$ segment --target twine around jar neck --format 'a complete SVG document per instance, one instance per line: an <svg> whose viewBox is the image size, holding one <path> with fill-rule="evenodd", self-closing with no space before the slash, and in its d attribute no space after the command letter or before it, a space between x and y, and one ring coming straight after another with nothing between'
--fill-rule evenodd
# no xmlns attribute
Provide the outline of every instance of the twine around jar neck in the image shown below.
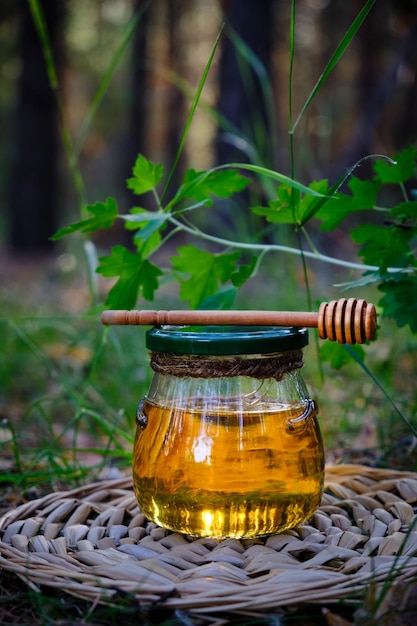
<svg viewBox="0 0 417 626"><path fill-rule="evenodd" d="M195 378L211 378L245 376L260 379L272 378L278 381L288 372L303 367L303 357L301 349L277 354L248 357L234 356L180 355L158 352L151 352L150 359L150 366L156 373L184 378L190 377Z"/></svg>

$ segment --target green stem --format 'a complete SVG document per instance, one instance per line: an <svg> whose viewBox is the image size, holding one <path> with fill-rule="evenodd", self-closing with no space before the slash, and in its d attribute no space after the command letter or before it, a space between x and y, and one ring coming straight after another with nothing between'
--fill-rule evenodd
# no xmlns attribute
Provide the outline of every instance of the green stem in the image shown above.
<svg viewBox="0 0 417 626"><path fill-rule="evenodd" d="M392 399L390 395L386 392L383 386L369 369L363 361L349 345L344 345L345 348L353 358L361 367L382 393L385 398L397 414L404 422L413 434L415 436L417 436L417 431L410 422L407 418L400 410Z"/></svg>
<svg viewBox="0 0 417 626"><path fill-rule="evenodd" d="M195 112L197 108L204 85L205 85L210 68L223 31L224 25L223 25L220 30L212 47L210 55L205 67L196 92L191 108L189 112L174 161L170 171L161 197L164 199L167 193L172 180L180 158L184 148L185 143Z"/></svg>
<svg viewBox="0 0 417 626"><path fill-rule="evenodd" d="M294 137L293 118L293 69L294 61L295 39L295 0L292 0L290 30L290 51L289 74L289 129L290 127L289 135L290 165L291 178L294 178L295 171L294 160L294 148L293 141Z"/></svg>
<svg viewBox="0 0 417 626"><path fill-rule="evenodd" d="M46 22L41 5L39 0L29 0L30 9L39 38L45 60L50 85L56 101L60 124L60 130L62 139L68 162L76 190L78 194L80 206L86 205L86 197L84 183L78 164L77 158L65 118L64 109L59 89L59 84L52 52L52 48L46 26Z"/></svg>
<svg viewBox="0 0 417 626"><path fill-rule="evenodd" d="M410 201L409 200L408 196L407 191L403 182L402 181L399 185L403 195L405 203L406 202Z"/></svg>
<svg viewBox="0 0 417 626"><path fill-rule="evenodd" d="M197 238L216 243L222 246L226 247L257 251L275 251L298 255L303 255L308 258L351 269L363 271L378 271L380 267L352 262L324 255L318 252L306 251L301 251L297 248L276 244L261 244L233 241L229 240L206 233L195 227L190 227L180 222L171 215L167 220L178 228L177 229L188 233ZM387 273L409 273L415 270L411 268L400 268L391 267L387 268Z"/></svg>
<svg viewBox="0 0 417 626"><path fill-rule="evenodd" d="M315 97L330 74L337 65L340 59L348 47L376 1L377 0L367 0L343 38L337 47L320 77L319 78L307 99L293 126L291 126L291 132L293 133L296 129L299 123ZM293 0L293 4L295 4L295 0Z"/></svg>

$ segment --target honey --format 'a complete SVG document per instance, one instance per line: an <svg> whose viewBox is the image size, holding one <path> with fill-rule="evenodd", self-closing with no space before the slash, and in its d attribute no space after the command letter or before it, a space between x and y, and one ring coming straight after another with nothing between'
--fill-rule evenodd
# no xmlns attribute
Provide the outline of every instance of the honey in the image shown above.
<svg viewBox="0 0 417 626"><path fill-rule="evenodd" d="M138 425L133 452L133 474L135 493L142 511L149 519L166 528L191 535L218 538L246 538L269 535L288 529L307 519L319 505L323 489L324 463L323 445L317 418L317 407L309 397L299 372L291 369L292 363L274 379L270 376L260 379L246 375L224 375L236 364L233 357L221 357L221 375L205 377L196 373L196 366L206 357L173 355L169 359L169 373L159 371L155 374L148 395L140 405L137 417ZM271 355L250 357L250 365L267 365ZM185 362L187 375L178 375ZM209 357L211 366L216 361Z"/></svg>
<svg viewBox="0 0 417 626"><path fill-rule="evenodd" d="M145 402L142 413L148 418L145 430L138 429L133 462L133 474L137 497L146 516L163 526L180 532L202 536L239 538L271 534L294 526L310 516L320 503L323 479L323 446L317 426L315 405L311 401L306 408L279 407L243 413L238 412L228 413L177 408L173 410Z"/></svg>

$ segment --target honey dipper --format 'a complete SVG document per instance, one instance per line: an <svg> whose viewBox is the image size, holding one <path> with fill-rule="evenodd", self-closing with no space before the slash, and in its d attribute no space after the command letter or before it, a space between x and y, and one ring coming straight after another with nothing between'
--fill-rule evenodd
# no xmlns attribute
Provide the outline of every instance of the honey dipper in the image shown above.
<svg viewBox="0 0 417 626"><path fill-rule="evenodd" d="M288 326L318 328L319 337L344 344L364 343L375 338L377 322L375 306L362 299L358 300L354 298L347 299L343 298L322 303L318 312L269 311L257 310L123 310L107 310L102 313L101 318L102 323L106 325L241 325Z"/></svg>

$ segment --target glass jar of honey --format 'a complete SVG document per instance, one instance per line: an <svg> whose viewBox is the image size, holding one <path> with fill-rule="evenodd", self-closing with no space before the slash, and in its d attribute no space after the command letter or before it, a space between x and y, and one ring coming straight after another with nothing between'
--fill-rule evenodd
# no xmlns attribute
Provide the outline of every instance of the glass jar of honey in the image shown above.
<svg viewBox="0 0 417 626"><path fill-rule="evenodd" d="M146 333L146 344L150 352L150 365L154 372L148 395L139 403L133 458L133 475L136 497L143 513L152 521L171 530L196 536L218 538L247 538L273 534L292 527L307 519L320 504L324 475L324 452L315 403L309 396L300 371L303 364L303 349L309 341L306 328L215 326L190 327L162 326L153 328Z"/></svg>

